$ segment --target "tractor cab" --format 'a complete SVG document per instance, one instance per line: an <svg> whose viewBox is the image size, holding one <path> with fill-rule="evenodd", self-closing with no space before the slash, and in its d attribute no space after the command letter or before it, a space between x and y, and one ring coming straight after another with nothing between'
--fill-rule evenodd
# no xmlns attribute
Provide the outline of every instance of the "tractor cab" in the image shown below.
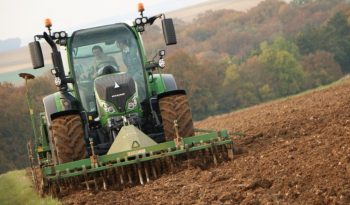
<svg viewBox="0 0 350 205"><path fill-rule="evenodd" d="M137 103L143 101L146 97L146 88L145 75L143 67L143 56L138 41L137 36L129 25L121 23L76 31L72 35L68 48L69 55L71 59L71 69L74 74L77 90L84 110L88 112L94 112L101 107L103 112L114 114L118 111L123 113L131 111L136 107ZM130 83L124 82L127 77L134 81L131 83L136 85L135 89L136 93L123 93L107 96L104 90L110 88L110 93L114 93L121 89L123 83ZM111 101L116 101L126 96L130 103L121 102L122 105L113 104ZM96 97L100 99L100 105L96 105ZM96 88L98 96L92 91ZM110 98L109 102L106 98ZM138 102L135 102L136 98Z"/></svg>

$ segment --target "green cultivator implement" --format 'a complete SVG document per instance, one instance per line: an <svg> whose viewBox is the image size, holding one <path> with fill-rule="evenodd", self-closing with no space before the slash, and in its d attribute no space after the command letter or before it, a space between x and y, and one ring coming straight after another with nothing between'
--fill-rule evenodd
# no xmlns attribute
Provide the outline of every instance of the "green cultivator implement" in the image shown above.
<svg viewBox="0 0 350 205"><path fill-rule="evenodd" d="M180 167L187 166L190 160L184 161L187 159L202 160L201 164L213 163L216 164L221 160L226 160L232 156L232 142L225 131L213 132L205 134L181 139L179 145L174 141L165 142L151 146L141 147L121 152L101 156L93 155L90 158L58 165L51 167L44 167L43 172L45 179L44 189L54 194L65 189L93 189L97 190L102 189L118 189L136 184L143 184L152 180L167 172L172 172L176 170ZM200 158L195 157L200 154Z"/></svg>
<svg viewBox="0 0 350 205"><path fill-rule="evenodd" d="M233 144L226 131L206 131L194 130L192 117L185 90L179 90L172 74L165 74L160 72L165 66L165 50L158 51L158 60L149 61L146 56L140 34L145 32L145 26L153 24L160 17L166 45L176 44L175 31L172 20L167 18L162 14L148 18L143 15L143 5L139 6L140 17L135 19L132 25L120 23L75 31L70 37L63 31L51 33L51 23L48 19L45 24L49 31L35 37L35 41L29 44L34 69L44 67L43 56L39 40L44 39L50 45L52 52L53 69L51 69L58 91L43 98L45 111L40 114L40 125L38 130L28 96L28 102L32 119L35 138L34 150L37 157L37 167L34 161L30 142L28 148L32 166L33 178L38 189L44 193L56 194L65 190L78 189L96 189L119 188L135 184L143 184L167 172L172 172L193 162L204 164L211 163L215 164L232 157ZM20 74L26 80L35 78L29 74Z"/></svg>

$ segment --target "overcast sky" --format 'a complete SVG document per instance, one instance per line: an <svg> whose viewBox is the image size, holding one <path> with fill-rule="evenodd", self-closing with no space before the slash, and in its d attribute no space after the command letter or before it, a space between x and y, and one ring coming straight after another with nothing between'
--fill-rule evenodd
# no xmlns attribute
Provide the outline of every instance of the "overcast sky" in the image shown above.
<svg viewBox="0 0 350 205"><path fill-rule="evenodd" d="M70 34L73 30L83 28L122 21L132 20L133 18L138 16L137 5L140 1L144 3L146 16L157 14L163 12L171 11L205 1L207 0L133 0L51 0L0 0L0 40L18 37L22 39L22 45L33 39L34 34L40 34L45 30L44 25L44 19L49 18L53 21L53 30L67 30Z"/></svg>

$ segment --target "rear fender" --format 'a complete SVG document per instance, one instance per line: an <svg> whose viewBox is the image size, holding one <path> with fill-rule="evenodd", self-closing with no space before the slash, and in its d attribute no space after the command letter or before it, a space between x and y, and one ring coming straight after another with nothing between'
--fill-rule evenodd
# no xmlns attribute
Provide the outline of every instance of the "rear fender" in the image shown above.
<svg viewBox="0 0 350 205"><path fill-rule="evenodd" d="M45 113L48 125L49 127L51 124L52 120L58 117L71 114L76 114L80 113L80 104L78 100L68 92L57 92L43 98L43 102L45 110Z"/></svg>

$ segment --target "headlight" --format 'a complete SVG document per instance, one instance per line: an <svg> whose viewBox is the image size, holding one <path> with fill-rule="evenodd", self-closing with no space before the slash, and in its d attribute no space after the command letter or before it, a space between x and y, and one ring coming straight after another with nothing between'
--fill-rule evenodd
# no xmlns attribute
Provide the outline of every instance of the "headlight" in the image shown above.
<svg viewBox="0 0 350 205"><path fill-rule="evenodd" d="M143 24L146 24L148 21L149 20L145 17L143 17L141 21L142 21Z"/></svg>
<svg viewBox="0 0 350 205"><path fill-rule="evenodd" d="M59 32L56 32L53 34L54 38L58 39L60 36Z"/></svg>
<svg viewBox="0 0 350 205"><path fill-rule="evenodd" d="M115 110L113 106L108 104L109 103L102 102L102 106L106 113L107 112L111 113L115 112Z"/></svg>
<svg viewBox="0 0 350 205"><path fill-rule="evenodd" d="M61 30L60 35L61 38L65 38L67 36L66 32L62 31Z"/></svg>
<svg viewBox="0 0 350 205"><path fill-rule="evenodd" d="M59 77L55 77L54 82L55 80L55 85L58 86L60 86L62 82L60 78Z"/></svg>
<svg viewBox="0 0 350 205"><path fill-rule="evenodd" d="M158 64L160 68L165 68L165 60L163 59L159 59L159 60Z"/></svg>
<svg viewBox="0 0 350 205"><path fill-rule="evenodd" d="M135 19L135 21L136 25L140 25L142 21L140 18L139 18Z"/></svg>
<svg viewBox="0 0 350 205"><path fill-rule="evenodd" d="M135 95L132 99L132 100L129 101L127 106L128 110L132 110L136 108L137 104L137 98Z"/></svg>

